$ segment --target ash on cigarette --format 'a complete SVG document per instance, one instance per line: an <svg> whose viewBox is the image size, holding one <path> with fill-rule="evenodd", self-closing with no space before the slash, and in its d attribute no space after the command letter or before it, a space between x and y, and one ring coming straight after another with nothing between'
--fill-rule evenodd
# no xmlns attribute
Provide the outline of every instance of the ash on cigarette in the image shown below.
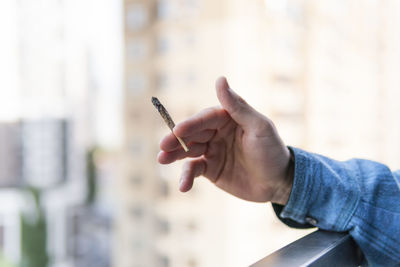
<svg viewBox="0 0 400 267"><path fill-rule="evenodd" d="M151 101L162 117L168 126L171 130L174 128L175 124L169 114L167 110L166 109L156 97L152 97Z"/></svg>

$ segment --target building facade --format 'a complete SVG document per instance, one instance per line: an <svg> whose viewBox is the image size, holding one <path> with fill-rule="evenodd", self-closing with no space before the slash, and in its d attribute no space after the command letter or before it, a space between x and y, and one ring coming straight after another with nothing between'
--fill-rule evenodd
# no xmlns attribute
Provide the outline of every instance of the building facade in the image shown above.
<svg viewBox="0 0 400 267"><path fill-rule="evenodd" d="M218 105L212 82L220 75L226 75L234 89L260 111L273 119L286 143L341 159L357 156L386 162L394 168L399 161L399 109L397 104L399 79L395 74L399 69L399 33L394 30L399 25L397 1L321 1L313 0L263 1L153 0L124 0L125 50L125 145L123 174L118 186L120 194L121 208L116 224L118 242L114 260L116 266L242 266L307 233L289 231L279 223L265 206L254 207L223 194L200 179L196 179L194 191L184 196L177 191L180 162L174 166L159 166L156 162L159 140L168 130L150 103L151 96L157 96L178 122L208 106Z"/></svg>

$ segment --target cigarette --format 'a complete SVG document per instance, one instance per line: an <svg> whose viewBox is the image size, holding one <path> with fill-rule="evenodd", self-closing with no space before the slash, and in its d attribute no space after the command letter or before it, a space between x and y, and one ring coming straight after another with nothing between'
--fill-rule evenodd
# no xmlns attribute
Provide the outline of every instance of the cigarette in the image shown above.
<svg viewBox="0 0 400 267"><path fill-rule="evenodd" d="M183 140L179 137L174 134L176 133L173 133L173 129L175 126L175 124L165 107L164 107L156 97L152 97L151 101L158 111L165 122L177 139L181 145L185 152L188 152L189 150Z"/></svg>

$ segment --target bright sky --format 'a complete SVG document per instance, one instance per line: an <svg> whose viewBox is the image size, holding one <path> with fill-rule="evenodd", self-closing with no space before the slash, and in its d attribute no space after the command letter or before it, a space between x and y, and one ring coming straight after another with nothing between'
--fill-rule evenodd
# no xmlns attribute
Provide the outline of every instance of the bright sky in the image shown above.
<svg viewBox="0 0 400 267"><path fill-rule="evenodd" d="M4 121L15 120L18 116L19 109L18 102L19 97L17 73L17 41L16 18L16 0L1 0L0 3L0 67L0 121Z"/></svg>
<svg viewBox="0 0 400 267"><path fill-rule="evenodd" d="M103 146L110 147L120 146L122 129L122 84L123 80L122 71L122 1L108 0L69 0L64 3L64 19L66 24L65 35L67 42L64 48L60 48L53 45L52 37L48 40L40 36L42 26L49 30L48 21L54 19L52 15L60 17L51 1L41 1L41 5L32 5L28 2L20 2L13 0L0 0L0 121L12 121L22 117L58 116L65 113L64 108L66 100L61 99L55 90L59 90L57 69L54 69L54 52L67 63L67 94L69 98L80 99L89 93L88 97L92 103L93 132L97 143ZM24 56L28 69L28 76L21 77L19 65L21 61L18 22L17 6L22 3L25 7L27 14L35 18L43 13L44 17L32 28L39 31L37 35L24 35L25 41L34 47ZM25 86L31 84L29 98L24 94L24 100L20 94L20 83L24 78ZM81 88L86 85L87 79L89 88ZM44 50L37 54L42 46ZM48 79L42 80L46 75Z"/></svg>

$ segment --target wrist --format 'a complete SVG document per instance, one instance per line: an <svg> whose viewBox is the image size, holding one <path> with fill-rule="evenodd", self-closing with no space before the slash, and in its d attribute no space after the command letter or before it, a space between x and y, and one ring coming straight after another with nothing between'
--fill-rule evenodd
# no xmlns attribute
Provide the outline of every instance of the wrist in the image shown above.
<svg viewBox="0 0 400 267"><path fill-rule="evenodd" d="M291 191L293 185L295 164L294 161L294 156L291 150L289 149L288 148L290 157L289 157L286 168L284 169L286 170L281 182L277 187L274 194L272 200L271 198L271 202L282 205L286 205L289 199Z"/></svg>

